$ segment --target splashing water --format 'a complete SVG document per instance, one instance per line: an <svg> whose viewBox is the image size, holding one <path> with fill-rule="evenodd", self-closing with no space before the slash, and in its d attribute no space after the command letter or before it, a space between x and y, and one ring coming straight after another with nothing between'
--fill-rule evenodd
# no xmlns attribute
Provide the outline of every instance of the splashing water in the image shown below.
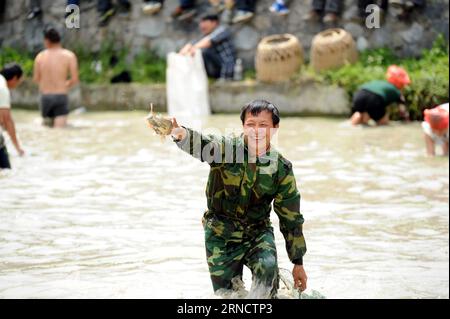
<svg viewBox="0 0 450 319"><path fill-rule="evenodd" d="M163 144L144 123L145 112L84 113L70 117L74 129L56 130L41 127L37 112L13 111L16 127L26 153L25 157L19 158L6 137L13 170L0 172L0 298L214 298L206 261L201 216L206 206L205 189L208 167L178 150L168 138ZM277 147L292 163L302 197L302 212L305 218L304 232L308 248L304 261L309 287L300 297L355 298L449 298L449 292L449 217L448 198L449 180L448 157L426 158L420 123L375 128L351 128L338 119L282 118ZM280 269L292 270L276 215L272 215ZM203 126L224 131L227 127L240 128L239 115L213 115ZM242 279L246 287L251 287L251 274L247 271ZM280 283L280 294L286 289Z"/></svg>

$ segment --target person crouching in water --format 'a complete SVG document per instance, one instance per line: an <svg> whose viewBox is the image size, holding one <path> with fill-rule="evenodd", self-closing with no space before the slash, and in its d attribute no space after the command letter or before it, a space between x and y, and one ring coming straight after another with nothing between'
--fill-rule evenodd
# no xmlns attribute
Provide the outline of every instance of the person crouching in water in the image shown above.
<svg viewBox="0 0 450 319"><path fill-rule="evenodd" d="M411 83L408 73L402 68L392 64L388 69L386 75L386 80L376 80L363 84L355 94L353 100L351 123L354 125L362 124L367 125L370 119L374 120L379 125L385 125L389 123L389 114L386 108L393 103L399 103L400 116L406 120L410 118L405 105L405 100L401 91L405 87Z"/></svg>
<svg viewBox="0 0 450 319"><path fill-rule="evenodd" d="M307 288L307 278L303 265L303 257L306 252L306 246L303 234L303 225L304 219L300 211L300 197L291 162L278 153L270 142L279 125L280 119L278 109L270 102L263 100L255 100L243 106L240 117L244 133L240 136L227 137L203 134L192 129L179 126L174 118L172 136L180 149L203 162L207 162L211 166L206 190L207 204L208 208L203 217L207 261L214 291L218 294L239 288L234 284L242 278L243 266L247 266L252 271L253 281L250 295L254 298L263 298L276 297L279 279L276 247L270 217L272 206L279 219L280 229L284 237L288 256L293 265L292 272L295 286L303 291Z"/></svg>
<svg viewBox="0 0 450 319"><path fill-rule="evenodd" d="M69 108L68 91L79 82L78 75L78 68L76 55L72 52L66 49L61 46L61 39L57 30L53 28L49 28L44 33L44 41L46 49L38 54L35 59L34 66L34 80L39 86L41 97L40 109L43 117L43 124L48 126L61 128L67 126L67 117L69 113Z"/></svg>
<svg viewBox="0 0 450 319"><path fill-rule="evenodd" d="M436 107L432 109L428 109L424 110L424 121L422 122L422 126L424 134L427 153L427 155L431 156L435 156L435 146L440 144L444 156L449 156L449 104L447 103Z"/></svg>
<svg viewBox="0 0 450 319"><path fill-rule="evenodd" d="M20 65L16 63L11 63L4 66L0 71L0 170L5 169L10 169L11 167L4 137L2 133L3 129L7 131L10 138L20 157L23 156L24 152L20 145L19 141L16 135L15 124L11 112L11 101L10 90L17 88L21 83L23 76L23 71Z"/></svg>

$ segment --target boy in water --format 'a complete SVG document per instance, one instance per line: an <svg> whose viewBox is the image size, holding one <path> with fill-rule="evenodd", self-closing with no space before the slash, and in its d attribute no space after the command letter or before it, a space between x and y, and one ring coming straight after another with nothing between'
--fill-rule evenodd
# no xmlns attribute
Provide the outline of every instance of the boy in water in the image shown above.
<svg viewBox="0 0 450 319"><path fill-rule="evenodd" d="M220 137L212 135L205 135L188 128L180 127L174 118L172 136L178 147L194 157L211 165L206 191L208 209L203 216L207 261L214 291L221 292L233 289L233 283L236 278L241 278L244 264L252 271L253 279L252 290L254 298L276 297L278 286L278 264L273 229L269 218L272 207L279 218L281 231L286 241L286 247L289 258L294 265L292 270L295 286L303 291L307 288L307 278L303 265L303 257L306 252L306 246L302 227L304 220L300 210L300 196L292 168L292 164L280 154L270 143L273 136L279 126L280 119L278 109L271 103L264 100L255 100L243 107L240 115L244 132L240 137Z"/></svg>
<svg viewBox="0 0 450 319"><path fill-rule="evenodd" d="M424 112L424 117L425 121L422 122L422 126L424 134L426 146L427 154L430 156L435 156L435 146L440 144L444 156L448 156L449 152L449 104L447 103L436 107L432 109L426 109Z"/></svg>

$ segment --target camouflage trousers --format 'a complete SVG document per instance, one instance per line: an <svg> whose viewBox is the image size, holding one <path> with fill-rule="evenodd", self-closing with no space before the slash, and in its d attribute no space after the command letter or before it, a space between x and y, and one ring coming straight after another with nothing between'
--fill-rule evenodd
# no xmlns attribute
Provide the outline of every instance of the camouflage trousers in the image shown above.
<svg viewBox="0 0 450 319"><path fill-rule="evenodd" d="M258 298L272 298L276 297L279 279L278 274L277 253L274 239L273 228L270 226L260 226L256 228L249 227L245 228L236 221L225 224L215 221L214 218L204 218L203 222L205 233L205 242L207 261L214 291L225 290L233 290L233 283L237 278L242 280L243 266L247 266L252 271L252 287L250 291L251 296ZM257 291L254 295L251 293Z"/></svg>

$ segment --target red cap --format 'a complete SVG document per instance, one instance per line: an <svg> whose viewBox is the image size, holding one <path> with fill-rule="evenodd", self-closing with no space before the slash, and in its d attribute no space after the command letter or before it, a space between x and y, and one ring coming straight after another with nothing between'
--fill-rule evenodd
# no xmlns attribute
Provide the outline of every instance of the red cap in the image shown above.
<svg viewBox="0 0 450 319"><path fill-rule="evenodd" d="M436 107L432 109L428 109L424 110L424 117L426 122L429 123L430 127L434 130L442 130L448 128L449 124L449 112L443 108L439 107Z"/></svg>
<svg viewBox="0 0 450 319"><path fill-rule="evenodd" d="M406 70L396 65L392 65L388 67L388 69L386 75L387 80L392 84L398 88L401 89L411 83L411 81L408 74Z"/></svg>

